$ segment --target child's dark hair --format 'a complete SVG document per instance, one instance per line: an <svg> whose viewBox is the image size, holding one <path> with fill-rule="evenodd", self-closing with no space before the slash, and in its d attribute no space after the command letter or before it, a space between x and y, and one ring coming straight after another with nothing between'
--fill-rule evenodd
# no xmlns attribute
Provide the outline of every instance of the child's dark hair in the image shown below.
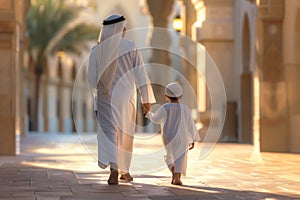
<svg viewBox="0 0 300 200"><path fill-rule="evenodd" d="M174 101L178 100L178 97L174 97L166 96L172 101Z"/></svg>

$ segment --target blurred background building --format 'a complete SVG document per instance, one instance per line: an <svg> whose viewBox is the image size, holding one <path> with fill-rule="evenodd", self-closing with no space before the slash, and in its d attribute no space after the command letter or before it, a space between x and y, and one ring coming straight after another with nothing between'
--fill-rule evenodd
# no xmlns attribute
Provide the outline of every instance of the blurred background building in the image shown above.
<svg viewBox="0 0 300 200"><path fill-rule="evenodd" d="M300 152L300 94L298 90L300 82L300 0L130 0L125 2L119 1L89 0L66 0L66 6L78 9L80 21L89 22L100 28L102 20L111 13L118 13L126 16L128 29L147 27L174 28L173 22L178 21L179 27L165 36L164 44L173 52L187 55L197 62L201 62L202 54L197 48L182 46L183 35L188 36L207 51L216 64L223 78L227 97L224 106L225 123L220 141L229 142L250 143L256 145L259 151ZM28 11L32 2L28 0L1 0L0 5L0 82L0 125L1 129L0 140L0 154L16 154L20 135L25 135L27 131L50 132L90 132L96 129L85 73L79 71L90 49L97 41L98 30L91 36L87 49L74 47L74 51L81 51L77 55L68 48L56 47L48 48L47 66L41 74L39 85L39 97L36 103L35 89L38 70L32 63L28 33ZM213 120L210 116L210 94L193 67L167 52L153 51L150 57L144 56L147 61L171 66L185 75L194 91L201 106L195 106L195 102L184 99L195 113L195 120L206 126ZM144 36L132 35L136 44L144 43ZM149 44L157 36L153 32L147 34ZM149 76L159 78L160 74L153 72L150 67ZM76 79L77 91L72 99L73 84ZM181 81L176 77L168 77L168 81ZM210 76L208 67L203 72L206 77ZM160 93L160 88L155 86L156 93ZM71 26L65 25L62 33ZM77 128L73 123L75 118Z"/></svg>

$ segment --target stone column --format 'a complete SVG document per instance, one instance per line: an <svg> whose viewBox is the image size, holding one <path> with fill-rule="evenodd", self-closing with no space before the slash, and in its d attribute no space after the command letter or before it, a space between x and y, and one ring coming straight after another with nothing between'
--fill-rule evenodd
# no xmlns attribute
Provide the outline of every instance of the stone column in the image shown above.
<svg viewBox="0 0 300 200"><path fill-rule="evenodd" d="M73 132L73 120L71 111L72 107L71 102L72 104L72 98L73 82L74 84L76 74L73 74L76 67L74 62L70 56L70 55L60 52L58 55L57 65L58 69L58 79L59 79L56 86L57 86L57 101L59 106L57 107L58 127L58 131L61 132ZM85 96L82 92L81 95Z"/></svg>
<svg viewBox="0 0 300 200"><path fill-rule="evenodd" d="M223 141L236 141L237 137L236 120L235 116L236 110L236 104L238 96L238 85L239 81L236 75L236 70L234 67L234 0L196 0L193 1L197 14L197 21L194 26L194 38L203 45L217 66L224 81L227 98L227 103L228 107L223 134ZM206 62L206 70L205 75L207 80L213 80L214 78L210 71L209 64L209 58ZM211 109L209 92L207 95L207 110ZM227 105L223 105L224 109Z"/></svg>
<svg viewBox="0 0 300 200"><path fill-rule="evenodd" d="M183 33L188 36L191 37L192 37L192 27L194 23L195 23L197 19L196 14L197 14L195 9L191 1L192 0L181 0L183 4L184 8L184 9L181 14L184 22Z"/></svg>
<svg viewBox="0 0 300 200"><path fill-rule="evenodd" d="M14 155L18 153L19 149L19 138L22 130L24 132L24 124L21 120L24 118L24 114L20 108L22 108L23 98L20 98L23 90L22 85L20 82L20 78L22 75L22 55L20 49L21 41L23 40L24 36L22 32L24 27L22 26L24 18L23 17L25 4L26 6L28 1L16 1L4 0L0 2L0 55L1 59L0 66L0 79L1 83L0 86L0 125L1 129L0 140L0 155Z"/></svg>
<svg viewBox="0 0 300 200"><path fill-rule="evenodd" d="M64 112L65 106L64 108L63 102L66 97L64 96L63 89L64 77L65 79L64 74L63 72L65 67L63 64L63 59L64 55L63 54L58 56L58 76L59 78L57 86L57 104L59 105L57 110L58 124L58 132L63 132L64 118Z"/></svg>
<svg viewBox="0 0 300 200"><path fill-rule="evenodd" d="M300 81L300 27L300 1L294 0L285 1L285 13L283 33L284 46L283 47L284 51L284 55L283 55L287 90L287 94L289 110L289 151L300 153L300 144L299 146L300 136L299 132L300 128L300 95L299 91Z"/></svg>
<svg viewBox="0 0 300 200"><path fill-rule="evenodd" d="M163 0L165 1L157 0L147 0L148 8L150 15L151 13L153 27L162 28L168 28L169 21L169 17L171 13L173 6L174 0ZM154 29L151 36L150 45L156 47L161 47L165 49L169 48L171 44L171 38L168 32ZM149 63L161 64L165 66L170 66L170 56L168 51L164 50L156 49L152 49L152 55L150 59ZM164 88L158 85L154 85L153 89L158 103L165 103L164 96ZM167 75L163 74L157 74L156 72L155 77L159 80L165 80Z"/></svg>
<svg viewBox="0 0 300 200"><path fill-rule="evenodd" d="M150 26L155 27L151 30L150 37L150 47L154 47L150 49L151 55L148 61L145 61L145 63L151 63L151 66L154 70L156 65L170 66L170 56L168 50L171 44L171 37L169 33L166 29L168 28L169 22L169 18L174 4L174 0L147 0L148 12L151 18L151 22ZM163 73L153 70L148 72L152 82L152 86L154 94L156 98L157 103L161 104L165 103L164 94L164 85L161 85L163 80L166 84L169 80L168 74ZM137 125L143 126L147 124L147 120L142 113L142 109L138 107L137 118ZM147 130L141 130L137 129L137 131L149 131ZM138 97L138 102L140 99ZM165 50L158 49L160 48ZM140 103L137 104L140 105Z"/></svg>
<svg viewBox="0 0 300 200"><path fill-rule="evenodd" d="M71 107L73 86L76 74L76 68L74 60L73 61L69 55L67 61L66 59L66 64L63 69L65 73L64 76L63 93L62 91L63 96L62 103L62 112L63 128L63 132L73 132L73 123Z"/></svg>
<svg viewBox="0 0 300 200"><path fill-rule="evenodd" d="M283 56L283 29L284 7L284 0L273 1L270 5L267 0L261 0L259 6L258 36L259 50L259 61L258 63L260 71L260 100L261 104L260 117L260 147L261 151L267 151L284 152L288 151L288 110L287 101L286 82L284 77Z"/></svg>
<svg viewBox="0 0 300 200"><path fill-rule="evenodd" d="M197 54L197 46L196 42L190 42L189 39L193 37L192 34L192 28L193 24L197 21L196 14L197 14L191 1L189 0L183 0L180 2L181 6L181 17L183 21L183 29L182 31L183 37L180 33L180 39L179 43L180 47L180 54L184 57L188 58L188 61L184 59L181 59L181 64L183 69L183 73L184 77L188 80L194 91L197 96L199 97L198 90L199 92L198 84L197 84L199 79L197 78L200 76L197 71L195 67L190 63L196 63L198 64L196 60L198 55ZM189 97L185 96L184 95L183 99L188 106L193 109L195 109L193 103L193 99L189 99ZM183 85L184 92L185 91L187 91L189 86L185 85Z"/></svg>

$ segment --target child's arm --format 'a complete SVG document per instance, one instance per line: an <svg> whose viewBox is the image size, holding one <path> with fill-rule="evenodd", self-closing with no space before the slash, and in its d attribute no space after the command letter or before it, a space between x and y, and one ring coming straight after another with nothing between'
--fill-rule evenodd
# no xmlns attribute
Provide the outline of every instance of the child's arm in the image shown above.
<svg viewBox="0 0 300 200"><path fill-rule="evenodd" d="M158 110L154 113L150 111L148 111L145 117L152 121L153 122L157 124L160 124L164 122L166 118L166 113L164 108L163 107L162 105Z"/></svg>

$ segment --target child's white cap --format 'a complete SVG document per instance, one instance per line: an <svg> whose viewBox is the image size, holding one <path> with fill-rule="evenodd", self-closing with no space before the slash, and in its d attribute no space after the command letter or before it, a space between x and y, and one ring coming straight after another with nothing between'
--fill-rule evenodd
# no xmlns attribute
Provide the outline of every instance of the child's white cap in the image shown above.
<svg viewBox="0 0 300 200"><path fill-rule="evenodd" d="M182 96L183 95L183 91L181 86L177 83L171 83L167 85L165 89L165 95L167 95L169 97L176 97L178 98Z"/></svg>

